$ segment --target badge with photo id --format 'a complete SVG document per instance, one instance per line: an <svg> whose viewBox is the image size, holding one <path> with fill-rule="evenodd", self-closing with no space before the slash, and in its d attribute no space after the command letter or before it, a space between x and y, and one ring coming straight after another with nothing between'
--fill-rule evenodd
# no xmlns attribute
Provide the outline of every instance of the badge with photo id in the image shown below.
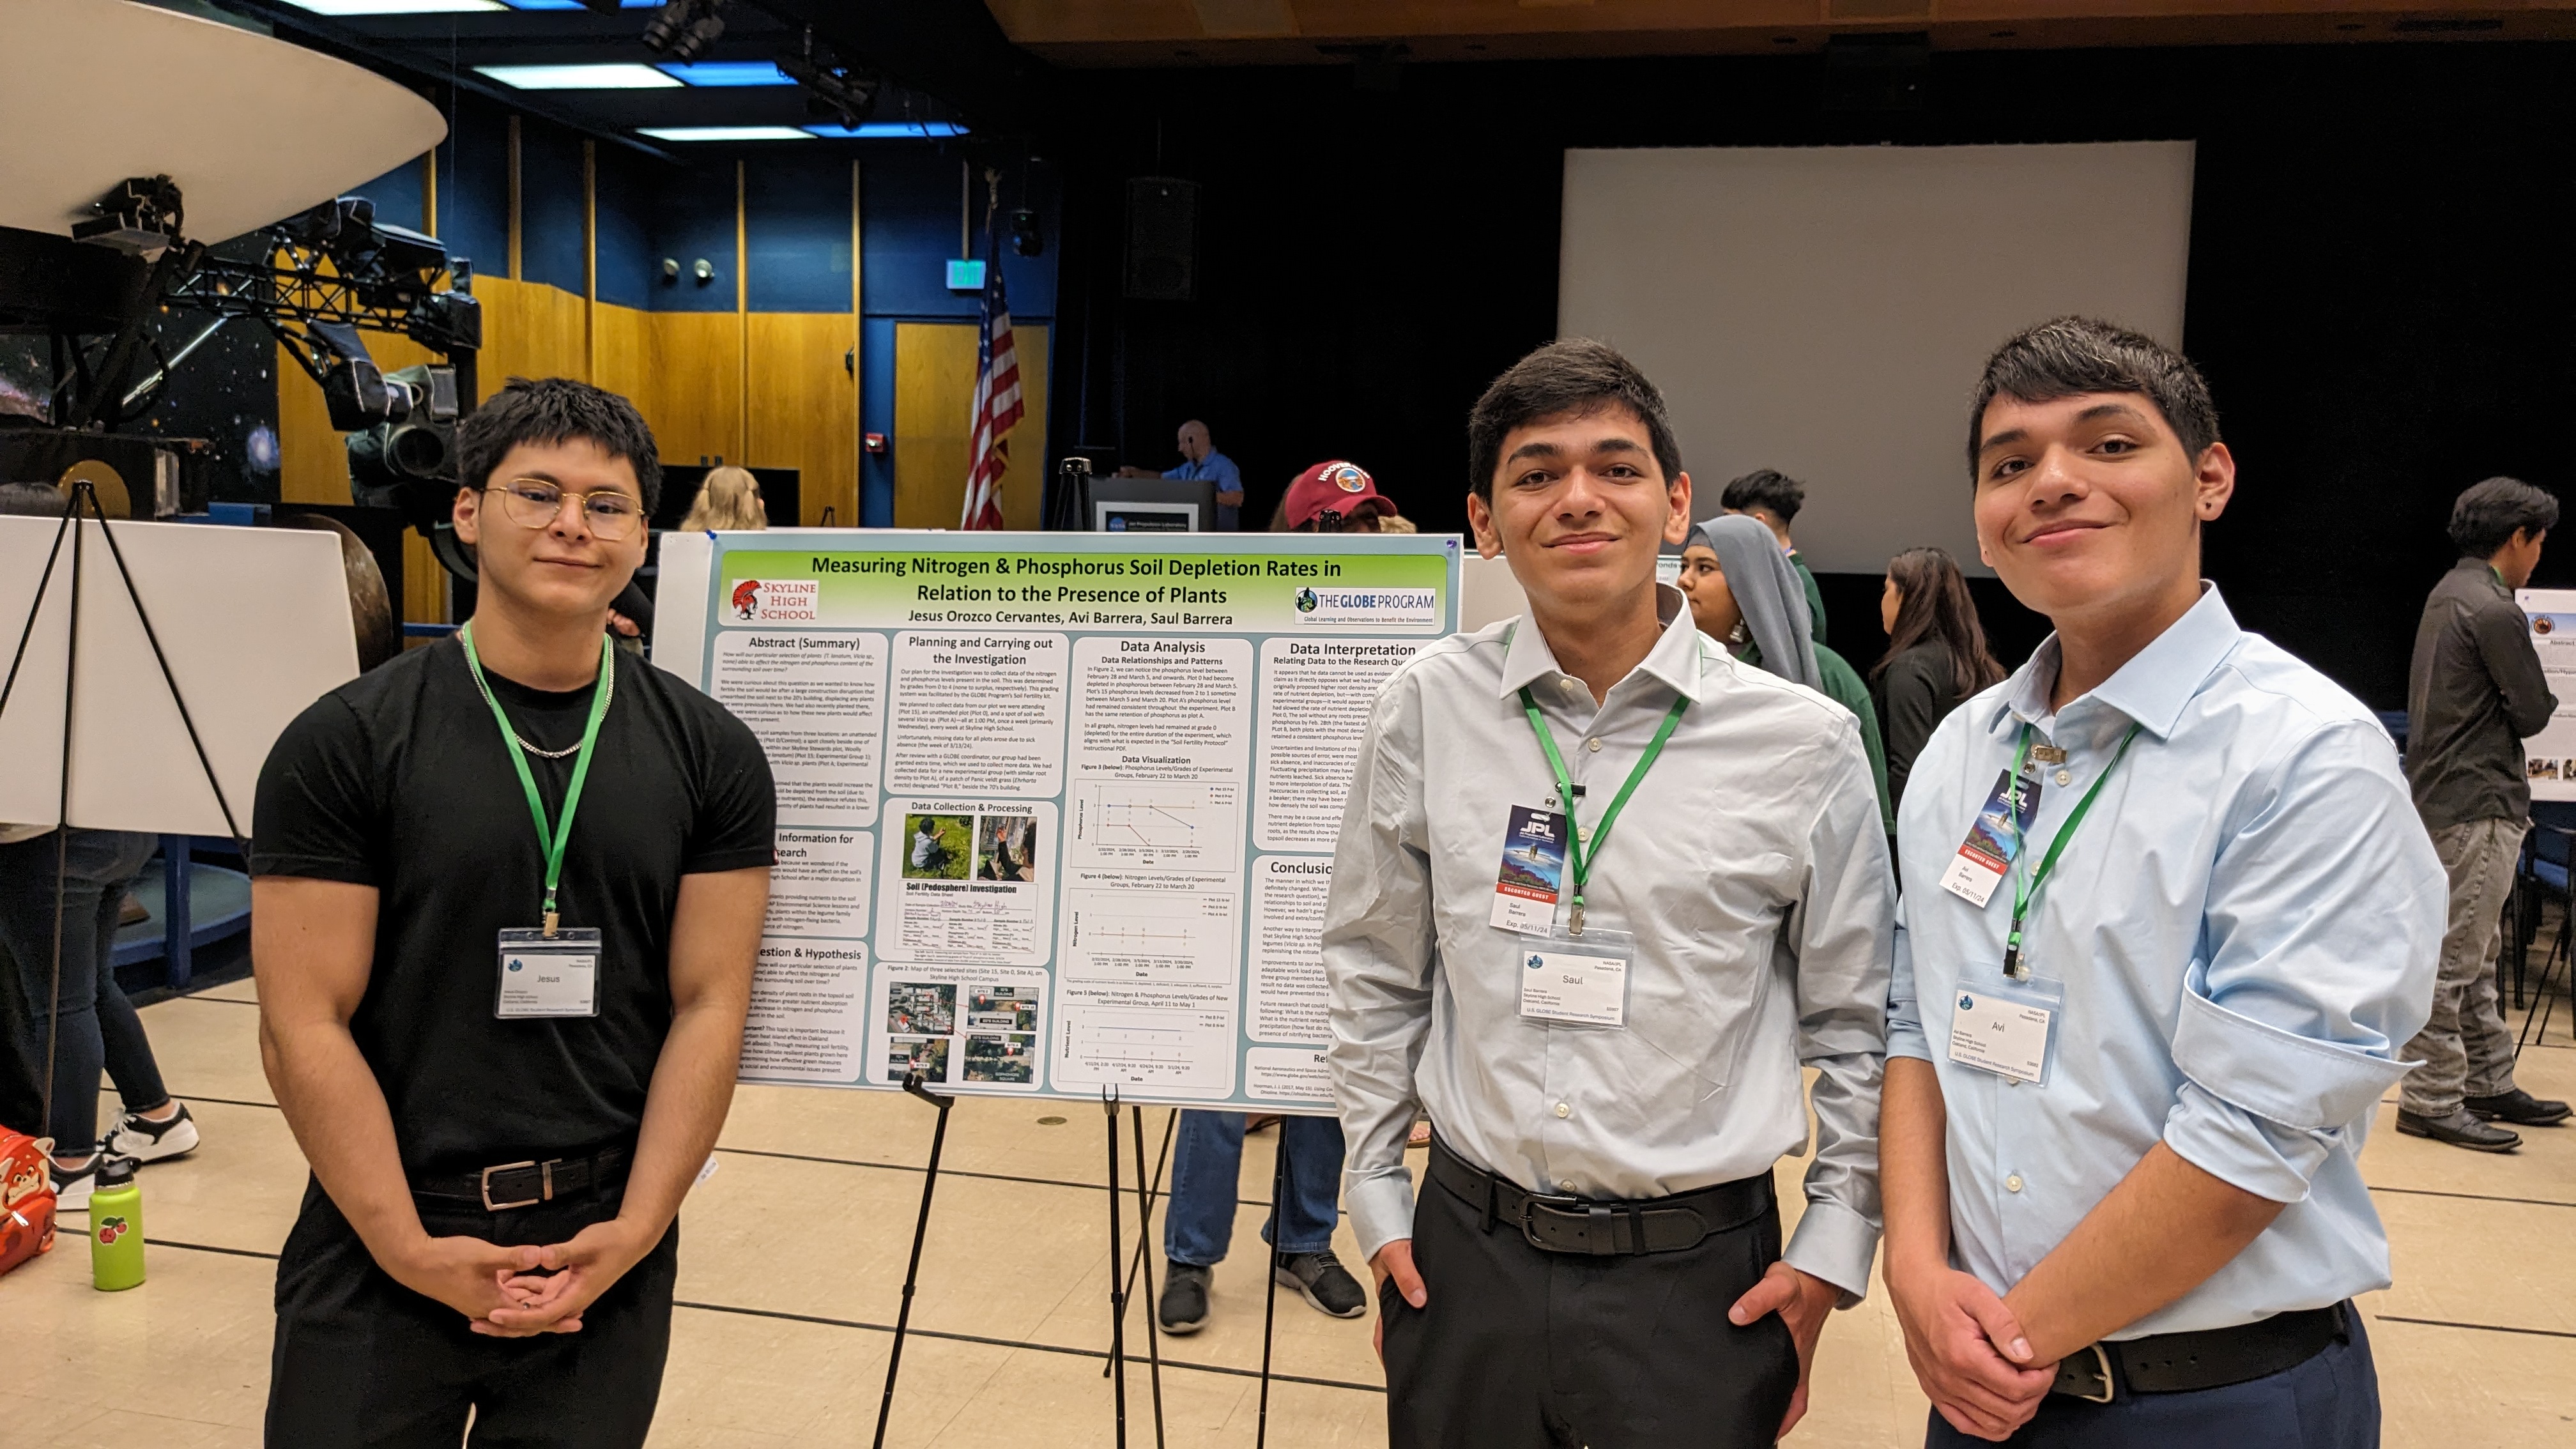
<svg viewBox="0 0 2576 1449"><path fill-rule="evenodd" d="M2036 814L2041 788L2037 776L2005 768L1941 879L1941 887L1982 910L2021 851L2025 834Z"/></svg>
<svg viewBox="0 0 2576 1449"><path fill-rule="evenodd" d="M598 1014L597 980L602 948L602 933L596 928L560 928L551 936L539 929L506 929L499 932L498 950L499 963L495 1013L499 1020L594 1017Z"/></svg>
<svg viewBox="0 0 2576 1449"><path fill-rule="evenodd" d="M1566 859L1567 818L1562 812L1515 805L1509 812L1494 901L1488 921L1494 927L1525 933L1545 933L1551 928L1562 888Z"/></svg>
<svg viewBox="0 0 2576 1449"><path fill-rule="evenodd" d="M1954 992L1948 1056L1954 1062L2023 1083L2045 1086L2052 1067L2055 1040L2064 1005L2063 983L2037 976L2009 980L1999 972L1964 973Z"/></svg>
<svg viewBox="0 0 2576 1449"><path fill-rule="evenodd" d="M1543 934L1525 934L1519 939L1520 1013L1524 1019L1560 1024L1623 1028L1634 942L1631 933L1596 928L1574 935L1559 928Z"/></svg>

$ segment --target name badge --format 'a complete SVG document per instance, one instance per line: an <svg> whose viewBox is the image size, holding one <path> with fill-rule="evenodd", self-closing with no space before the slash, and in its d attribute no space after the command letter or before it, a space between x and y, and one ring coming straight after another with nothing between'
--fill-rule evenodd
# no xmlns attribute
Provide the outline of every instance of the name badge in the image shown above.
<svg viewBox="0 0 2576 1449"><path fill-rule="evenodd" d="M563 928L550 937L539 929L512 929L499 932L495 1016L502 1020L595 1017L598 1013L597 984L602 945L601 932L594 928Z"/></svg>
<svg viewBox="0 0 2576 1449"><path fill-rule="evenodd" d="M1630 933L1589 928L1578 937L1561 931L1522 937L1520 954L1520 1011L1522 1018L1561 1024L1624 1028L1626 999L1633 949Z"/></svg>
<svg viewBox="0 0 2576 1449"><path fill-rule="evenodd" d="M1567 822L1564 813L1516 805L1510 809L1498 874L1496 894L1489 917L1491 926L1522 933L1545 933L1551 928L1562 888L1567 852Z"/></svg>
<svg viewBox="0 0 2576 1449"><path fill-rule="evenodd" d="M2034 774L2017 775L2009 767L2000 773L1998 781L1940 880L1941 887L1982 910L2020 852L2026 830L2035 816L2042 786Z"/></svg>
<svg viewBox="0 0 2576 1449"><path fill-rule="evenodd" d="M2020 1082L2044 1086L2051 1069L2056 1028L2063 1009L2063 984L2040 976L2013 981L1996 973L1980 973L1963 977L1954 994L1948 1054L1953 1062Z"/></svg>

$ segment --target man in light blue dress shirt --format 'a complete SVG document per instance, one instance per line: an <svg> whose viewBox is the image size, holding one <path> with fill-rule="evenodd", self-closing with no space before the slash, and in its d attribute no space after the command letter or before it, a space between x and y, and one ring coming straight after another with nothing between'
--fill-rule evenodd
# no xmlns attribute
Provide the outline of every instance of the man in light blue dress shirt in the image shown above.
<svg viewBox="0 0 2576 1449"><path fill-rule="evenodd" d="M2309 666L2238 626L2199 570L2199 530L2226 506L2235 474L2203 381L2187 361L2143 336L2063 318L2016 336L1991 359L1970 420L1980 554L2023 603L2050 616L2057 630L2024 667L1945 719L1916 764L1898 821L1903 892L1892 979L1882 1140L1888 1282L1922 1386L1935 1405L1927 1442L2050 1446L2253 1445L2356 1449L2378 1444L2379 1402L2369 1347L2351 1297L2390 1283L2389 1250L2357 1163L2377 1103L2407 1070L2398 1050L2426 1021L2447 888L2385 733L2361 704Z"/></svg>

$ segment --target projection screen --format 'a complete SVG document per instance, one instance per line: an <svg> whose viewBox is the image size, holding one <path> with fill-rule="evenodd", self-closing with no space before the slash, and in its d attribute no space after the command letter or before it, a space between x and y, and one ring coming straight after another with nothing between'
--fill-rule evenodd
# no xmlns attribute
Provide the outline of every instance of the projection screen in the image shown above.
<svg viewBox="0 0 2576 1449"><path fill-rule="evenodd" d="M1876 574L1902 548L1937 543L1980 574L1969 510L1965 408L1984 357L2021 326L2070 311L2112 320L2179 347L2182 341L2193 160L2191 142L2028 146L1570 150L1565 157L1558 333L1602 338L1622 348L1664 391L1695 488L1695 513L1713 515L1726 480L1759 467L1775 467L1809 486L1793 535L1811 569Z"/></svg>

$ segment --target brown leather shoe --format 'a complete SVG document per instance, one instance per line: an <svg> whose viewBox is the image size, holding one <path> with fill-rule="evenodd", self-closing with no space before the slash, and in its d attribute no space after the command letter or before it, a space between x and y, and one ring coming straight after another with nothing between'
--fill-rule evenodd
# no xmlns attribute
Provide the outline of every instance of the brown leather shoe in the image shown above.
<svg viewBox="0 0 2576 1449"><path fill-rule="evenodd" d="M2535 1098L2526 1091L2517 1088L2504 1093L2486 1097L2472 1096L2465 1099L2465 1109L2481 1120L2506 1122L2521 1126L2547 1126L2560 1124L2576 1113L2566 1101Z"/></svg>

